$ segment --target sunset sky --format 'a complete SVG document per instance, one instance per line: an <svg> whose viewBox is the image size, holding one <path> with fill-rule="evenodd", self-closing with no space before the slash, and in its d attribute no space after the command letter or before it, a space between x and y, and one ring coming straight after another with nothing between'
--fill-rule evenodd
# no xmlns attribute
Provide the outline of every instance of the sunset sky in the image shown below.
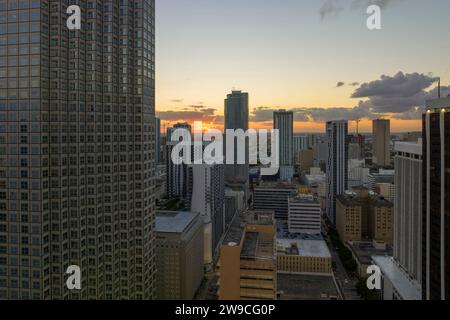
<svg viewBox="0 0 450 320"><path fill-rule="evenodd" d="M361 131L371 132L371 119L383 117L392 119L392 132L421 130L419 118L425 99L437 97L437 76L441 77L444 95L450 94L450 42L447 37L450 27L450 1L443 0L216 0L158 0L157 5L157 114L167 126L179 121L203 120L206 126L222 128L224 97L234 88L250 93L251 127L272 127L271 121L273 109L291 109L295 112L296 132L322 132L325 120L362 118ZM371 31L366 28L366 8L370 2L382 5L382 30Z"/></svg>

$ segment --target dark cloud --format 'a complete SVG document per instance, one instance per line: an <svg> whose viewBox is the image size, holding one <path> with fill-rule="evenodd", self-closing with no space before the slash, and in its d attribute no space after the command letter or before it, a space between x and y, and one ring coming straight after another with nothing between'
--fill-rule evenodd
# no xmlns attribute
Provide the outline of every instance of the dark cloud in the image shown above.
<svg viewBox="0 0 450 320"><path fill-rule="evenodd" d="M337 88L341 87L345 85L345 82L338 82L336 86Z"/></svg>
<svg viewBox="0 0 450 320"><path fill-rule="evenodd" d="M361 84L358 82L353 82L348 85L350 86L354 86L352 87L358 86Z"/></svg>
<svg viewBox="0 0 450 320"><path fill-rule="evenodd" d="M170 101L170 102L177 103L181 103L185 100L181 99L173 99L171 100Z"/></svg>
<svg viewBox="0 0 450 320"><path fill-rule="evenodd" d="M326 18L331 16L335 16L340 13L343 9L343 8L340 4L340 0L326 0L319 10L320 15L322 20Z"/></svg>
<svg viewBox="0 0 450 320"><path fill-rule="evenodd" d="M361 98L357 106L350 108L341 107L325 108L316 107L310 108L296 108L292 109L296 121L310 121L323 122L333 120L348 120L360 118L373 119L385 116L390 116L396 119L407 120L420 119L425 109L424 105L426 100L433 99L438 97L438 90L436 86L430 89L437 79L435 76L416 73L406 74L400 72L393 76L382 75L380 79L368 83L364 83L357 88L351 97L356 98ZM273 111L279 108L260 107L255 109L252 113L252 121L259 122L265 122L273 119ZM444 97L450 94L450 86L441 86L441 96ZM356 86L356 82L350 85Z"/></svg>
<svg viewBox="0 0 450 320"><path fill-rule="evenodd" d="M157 116L162 120L171 122L182 121L192 122L192 121L217 122L223 122L223 116L216 115L216 109L214 108L204 107L200 110L196 110L190 107L188 107L181 110L177 110L163 111L156 112Z"/></svg>

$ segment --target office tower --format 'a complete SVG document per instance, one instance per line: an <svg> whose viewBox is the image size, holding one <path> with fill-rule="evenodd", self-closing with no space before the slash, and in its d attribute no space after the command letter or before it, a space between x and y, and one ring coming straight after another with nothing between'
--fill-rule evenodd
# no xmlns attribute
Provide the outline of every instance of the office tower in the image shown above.
<svg viewBox="0 0 450 320"><path fill-rule="evenodd" d="M308 144L307 146L308 141L307 136L303 135L299 135L297 134L293 136L293 151L294 155L298 154L301 150L304 150L308 148Z"/></svg>
<svg viewBox="0 0 450 320"><path fill-rule="evenodd" d="M379 120L373 120L373 163L379 166L389 166L391 161L390 158L390 120L377 119Z"/></svg>
<svg viewBox="0 0 450 320"><path fill-rule="evenodd" d="M204 276L203 251L203 221L198 213L157 211L155 233L156 238L157 286L157 292L156 297L160 300L192 300L194 296L201 284Z"/></svg>
<svg viewBox="0 0 450 320"><path fill-rule="evenodd" d="M270 210L275 212L275 218L277 219L288 220L288 198L293 195L297 193L296 187L294 185L287 183L273 183L267 182L255 187L253 194L253 207L258 210Z"/></svg>
<svg viewBox="0 0 450 320"><path fill-rule="evenodd" d="M284 110L274 111L273 118L273 125L275 130L279 130L279 156L280 172L279 172L281 180L292 180L294 173L294 161L293 144L294 140L293 131L293 112L288 111Z"/></svg>
<svg viewBox="0 0 450 320"><path fill-rule="evenodd" d="M159 118L155 118L155 163L157 164L161 163L161 121Z"/></svg>
<svg viewBox="0 0 450 320"><path fill-rule="evenodd" d="M319 202L311 195L302 194L293 197L289 197L288 202L288 229L290 233L313 234L321 234L321 210Z"/></svg>
<svg viewBox="0 0 450 320"><path fill-rule="evenodd" d="M225 222L226 226L228 226L234 218L237 213L246 209L245 194L243 191L236 191L228 188L226 189L225 190Z"/></svg>
<svg viewBox="0 0 450 320"><path fill-rule="evenodd" d="M395 147L396 155L394 160L395 164L395 199L394 222L394 258L412 278L421 283L421 273L422 259L421 260L422 231L422 140L418 143L402 142L396 142Z"/></svg>
<svg viewBox="0 0 450 320"><path fill-rule="evenodd" d="M422 207L423 211L422 230L422 275L422 287L423 299L442 300L450 299L450 199L449 195L450 184L450 96L449 98L427 101L427 111L423 117L423 187L422 192L423 198Z"/></svg>
<svg viewBox="0 0 450 320"><path fill-rule="evenodd" d="M172 151L175 146L180 142L178 141L172 141L172 135L175 130L180 129L184 131L178 134L182 137L179 139L185 140L192 139L192 130L191 126L187 123L178 123L172 127L167 129L167 139L165 148L166 150L166 194L169 199L177 199L186 200L187 196L187 187L188 189L187 180L187 163L175 164L172 160ZM180 152L180 157L184 155Z"/></svg>
<svg viewBox="0 0 450 320"><path fill-rule="evenodd" d="M350 189L353 187L362 186L367 185L369 181L370 169L370 168L365 167L365 160L349 159L348 164L348 188Z"/></svg>
<svg viewBox="0 0 450 320"><path fill-rule="evenodd" d="M321 168L322 171L326 171L326 168L328 156L328 146L327 142L321 141L322 142L317 142L313 149L314 151L314 166L320 168Z"/></svg>
<svg viewBox="0 0 450 320"><path fill-rule="evenodd" d="M246 132L249 128L249 94L239 91L232 91L232 93L227 95L225 102L224 114L225 118L225 130L236 130L240 129ZM248 139L246 143L246 156L245 154L246 164L237 164L238 139L234 138L234 164L226 165L225 174L226 184L231 188L244 191L246 194L246 198L248 198L249 180L248 149L249 151ZM229 143L225 138L225 144Z"/></svg>
<svg viewBox="0 0 450 320"><path fill-rule="evenodd" d="M297 162L298 165L300 170L300 174L303 175L309 172L312 167L314 167L314 150L310 149L306 149L308 150L303 150L298 153L297 156L298 157Z"/></svg>
<svg viewBox="0 0 450 320"><path fill-rule="evenodd" d="M349 146L349 159L360 159L362 158L362 154L360 145L357 143L350 143Z"/></svg>
<svg viewBox="0 0 450 320"><path fill-rule="evenodd" d="M212 263L225 230L225 200L224 165L204 165L191 165L188 167L189 175L193 179L189 183L192 187L188 196L191 200L190 211L200 213L204 224L204 263L209 267Z"/></svg>
<svg viewBox="0 0 450 320"><path fill-rule="evenodd" d="M276 281L277 277L276 256L276 227L273 215L273 211L250 211L248 212L241 212L237 215L223 241L220 250L220 270L219 279L220 283L219 296L219 300L265 300L276 299L277 289Z"/></svg>
<svg viewBox="0 0 450 320"><path fill-rule="evenodd" d="M336 223L336 196L344 193L348 186L348 169L347 165L348 159L348 121L331 121L326 123L326 128L328 152L326 171L327 177L327 200L326 213L330 221L334 226Z"/></svg>
<svg viewBox="0 0 450 320"><path fill-rule="evenodd" d="M285 239L277 239L277 270L279 273L290 274L313 274L330 275L333 273L332 268L332 258L326 242L323 240Z"/></svg>
<svg viewBox="0 0 450 320"><path fill-rule="evenodd" d="M0 110L9 112L9 121L0 123L0 145L9 147L0 154L0 239L0 299L149 299L155 297L154 216L153 181L154 163L154 23L154 1L77 1L83 12L80 31L69 31L66 25L68 1L9 1L8 6L2 0L1 13L9 19L8 32L2 34L0 60L9 61L9 68L1 67L2 78L8 76L9 88L0 90ZM82 290L69 290L66 286L66 270L72 264L81 268Z"/></svg>

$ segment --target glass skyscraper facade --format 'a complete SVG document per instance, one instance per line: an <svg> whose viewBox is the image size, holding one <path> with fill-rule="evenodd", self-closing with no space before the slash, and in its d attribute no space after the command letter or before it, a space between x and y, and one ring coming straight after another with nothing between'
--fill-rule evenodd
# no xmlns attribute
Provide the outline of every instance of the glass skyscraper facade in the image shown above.
<svg viewBox="0 0 450 320"><path fill-rule="evenodd" d="M154 87L155 71L154 0L0 0L0 299L150 299L155 297L154 198L155 119L154 114L155 96ZM81 267L82 290L68 290L66 286L66 270L71 264ZM82 11L81 30L70 31L66 25L68 5L78 5Z"/></svg>

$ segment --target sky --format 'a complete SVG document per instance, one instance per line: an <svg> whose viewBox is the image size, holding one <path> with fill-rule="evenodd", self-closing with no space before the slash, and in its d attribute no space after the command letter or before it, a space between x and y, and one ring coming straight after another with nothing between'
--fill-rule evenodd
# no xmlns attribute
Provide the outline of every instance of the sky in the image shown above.
<svg viewBox="0 0 450 320"><path fill-rule="evenodd" d="M362 118L361 131L371 132L371 118L390 118L392 132L421 131L420 117L426 99L437 97L437 78L441 78L443 95L450 94L450 42L447 37L450 26L450 1L446 0L194 0L156 0L156 113L163 121L163 128L180 121L202 120L205 127L223 128L224 97L234 89L249 92L250 98L251 128L271 128L273 110L282 108L295 111L295 132L323 132L325 121ZM374 3L381 7L382 30L369 30L366 26L367 6Z"/></svg>

